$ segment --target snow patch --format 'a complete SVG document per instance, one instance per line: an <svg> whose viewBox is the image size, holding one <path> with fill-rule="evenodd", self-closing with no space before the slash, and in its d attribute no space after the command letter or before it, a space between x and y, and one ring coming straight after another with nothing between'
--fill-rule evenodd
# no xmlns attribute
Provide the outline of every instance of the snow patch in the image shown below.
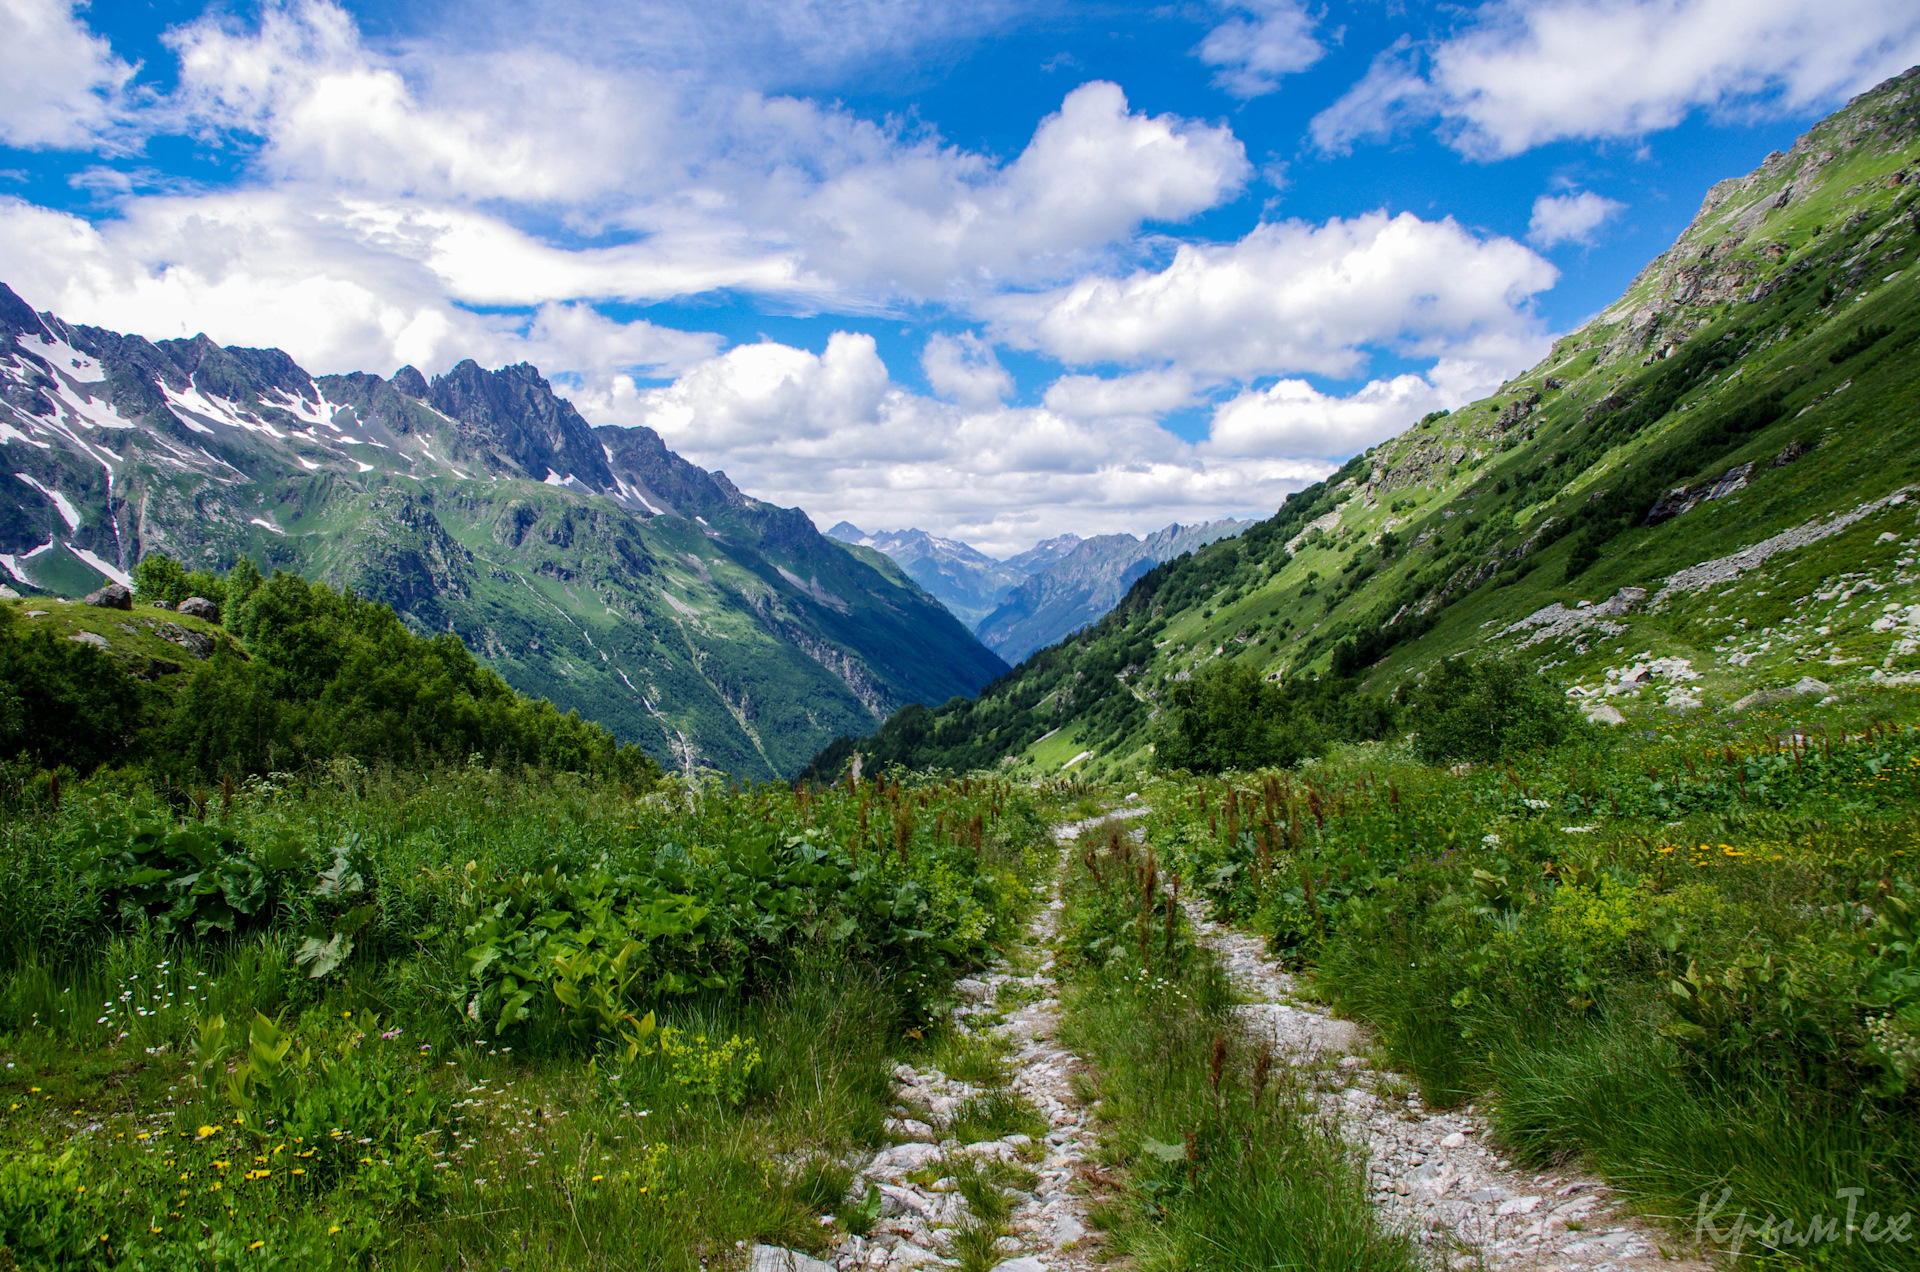
<svg viewBox="0 0 1920 1272"><path fill-rule="evenodd" d="M14 441L18 441L43 450L52 450L51 443L40 441L20 431L4 421L0 421L0 444Z"/></svg>
<svg viewBox="0 0 1920 1272"><path fill-rule="evenodd" d="M66 523L69 534L78 529L80 522L79 512L65 495L44 485L28 474L16 472L14 475L23 482L31 486L53 503Z"/></svg>
<svg viewBox="0 0 1920 1272"><path fill-rule="evenodd" d="M134 581L129 574L115 566L108 563L90 551L67 544L70 552L100 573L113 581L130 588L134 587Z"/></svg>
<svg viewBox="0 0 1920 1272"><path fill-rule="evenodd" d="M80 352L61 340L43 335L39 339L39 354L56 366L62 375L81 383L95 383L106 380L106 373L96 360Z"/></svg>
<svg viewBox="0 0 1920 1272"><path fill-rule="evenodd" d="M250 518L249 524L256 525L266 529L273 533L284 536L286 532L280 527L268 520L258 517Z"/></svg>

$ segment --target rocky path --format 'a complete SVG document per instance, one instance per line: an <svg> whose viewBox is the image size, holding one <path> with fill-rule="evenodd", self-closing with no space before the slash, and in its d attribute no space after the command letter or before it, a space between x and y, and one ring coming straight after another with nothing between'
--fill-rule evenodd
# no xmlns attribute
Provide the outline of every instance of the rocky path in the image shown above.
<svg viewBox="0 0 1920 1272"><path fill-rule="evenodd" d="M946 1131L986 1089L933 1069L896 1068L895 1145L867 1160L854 1181L850 1202L873 1184L881 1196L881 1215L868 1236L847 1238L826 1262L765 1245L753 1249L752 1272L901 1272L905 1269L970 1266L1000 1272L1089 1272L1101 1263L1098 1235L1088 1231L1080 1178L1097 1140L1071 1082L1077 1058L1054 1041L1060 1020L1059 985L1053 974L1053 940L1062 907L1057 868L1022 948L980 977L957 983L964 1002L953 1011L956 1032L1005 1040L1012 1077L1009 1087L1037 1108L1049 1128L1039 1141L1019 1133L965 1144ZM1535 1173L1513 1167L1472 1105L1450 1113L1427 1111L1409 1079L1371 1064L1363 1031L1303 1000L1290 976L1265 956L1259 940L1207 919L1200 904L1186 903L1198 937L1219 954L1245 1003L1238 1009L1255 1039L1265 1039L1311 1091L1322 1116L1365 1153L1382 1223L1411 1232L1436 1266L1455 1272L1708 1272L1708 1264L1670 1253L1671 1239L1628 1214L1603 1182L1573 1170ZM959 1178L985 1168L1002 1178L1003 1215L982 1215L962 1194ZM1074 823L1055 832L1064 849L1088 823Z"/></svg>
<svg viewBox="0 0 1920 1272"><path fill-rule="evenodd" d="M1098 1265L1098 1237L1087 1230L1084 1193L1074 1187L1097 1143L1086 1111L1071 1087L1076 1057L1054 1041L1060 1020L1059 985L1053 974L1052 943L1062 907L1057 867L1022 948L981 976L957 983L964 1002L952 1013L957 1033L1003 1039L1012 1076L1008 1089L1026 1097L1049 1128L1038 1142L1024 1133L970 1143L946 1135L950 1123L987 1090L938 1071L901 1065L894 1072L899 1103L888 1129L904 1142L882 1151L863 1166L851 1192L862 1195L870 1182L881 1192L881 1217L867 1237L851 1237L834 1251L832 1264L764 1245L753 1250L752 1272L852 1272L853 1268L889 1272L932 1266L989 1266L996 1272L1084 1272ZM957 1178L983 1166L997 1173L1008 1208L1004 1217L982 1216L962 1195ZM999 1234L990 1259L979 1258L978 1227L989 1223ZM1055 830L1063 852L1088 823L1073 823ZM1129 809L1117 816L1136 816L1145 809Z"/></svg>
<svg viewBox="0 0 1920 1272"><path fill-rule="evenodd" d="M1705 1272L1709 1265L1671 1252L1675 1239L1630 1216L1603 1182L1572 1169L1536 1173L1514 1167L1493 1139L1489 1125L1472 1104L1451 1113L1427 1111L1412 1083L1402 1075L1373 1067L1364 1053L1366 1039L1359 1028L1299 999L1293 979L1265 956L1261 941L1207 919L1199 903L1188 902L1189 913L1199 937L1219 954L1246 1003L1239 1009L1256 1038L1264 1038L1304 1078L1322 1114L1367 1154L1372 1192L1384 1223L1412 1232L1440 1267L1507 1272L1615 1272L1657 1268L1669 1272Z"/></svg>

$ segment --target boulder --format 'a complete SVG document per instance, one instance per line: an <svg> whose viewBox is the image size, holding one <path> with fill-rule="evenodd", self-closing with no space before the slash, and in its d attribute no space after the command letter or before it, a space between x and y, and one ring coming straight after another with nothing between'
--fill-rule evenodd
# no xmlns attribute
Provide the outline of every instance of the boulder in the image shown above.
<svg viewBox="0 0 1920 1272"><path fill-rule="evenodd" d="M183 615L199 618L209 622L218 622L220 617L219 605L209 599L197 596L189 596L178 605L177 612Z"/></svg>
<svg viewBox="0 0 1920 1272"><path fill-rule="evenodd" d="M835 1272L833 1265L814 1258L801 1252L765 1244L753 1246L749 1272Z"/></svg>
<svg viewBox="0 0 1920 1272"><path fill-rule="evenodd" d="M151 681L156 680L164 676L176 674L182 669L180 664L166 659L149 659L141 678Z"/></svg>
<svg viewBox="0 0 1920 1272"><path fill-rule="evenodd" d="M156 629L156 633L162 638L180 646L196 659L203 660L209 658L216 648L216 641L203 633L187 630L174 623L162 622Z"/></svg>
<svg viewBox="0 0 1920 1272"><path fill-rule="evenodd" d="M19 593L7 585L0 584L0 599L19 599Z"/></svg>
<svg viewBox="0 0 1920 1272"><path fill-rule="evenodd" d="M83 631L68 637L70 641L93 646L103 650L109 648L109 641L104 637L96 633Z"/></svg>
<svg viewBox="0 0 1920 1272"><path fill-rule="evenodd" d="M1787 700L1796 697L1809 695L1826 696L1832 692L1830 685L1812 677L1804 677L1792 686L1753 692L1732 703L1731 709L1736 711Z"/></svg>
<svg viewBox="0 0 1920 1272"><path fill-rule="evenodd" d="M84 599L84 604L95 607L128 610L132 608L133 593L130 588L116 582L107 585L87 595Z"/></svg>
<svg viewBox="0 0 1920 1272"><path fill-rule="evenodd" d="M1589 723L1608 726L1617 726L1625 723L1625 716L1614 706L1603 704L1598 704L1585 709L1585 717Z"/></svg>
<svg viewBox="0 0 1920 1272"><path fill-rule="evenodd" d="M152 608L158 609L166 611L170 611L174 608L170 602L163 600L155 600L150 603Z"/></svg>

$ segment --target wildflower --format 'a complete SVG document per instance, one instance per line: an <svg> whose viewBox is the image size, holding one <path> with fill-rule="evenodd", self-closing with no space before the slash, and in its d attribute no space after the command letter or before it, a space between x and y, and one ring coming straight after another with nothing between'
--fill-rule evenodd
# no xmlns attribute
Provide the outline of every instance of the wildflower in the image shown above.
<svg viewBox="0 0 1920 1272"><path fill-rule="evenodd" d="M264 1240L255 1240L247 1246L250 1251L260 1249L264 1247Z"/></svg>
<svg viewBox="0 0 1920 1272"><path fill-rule="evenodd" d="M329 1236L336 1235L340 1233L343 1229L338 1225L334 1225L329 1228L328 1233Z"/></svg>

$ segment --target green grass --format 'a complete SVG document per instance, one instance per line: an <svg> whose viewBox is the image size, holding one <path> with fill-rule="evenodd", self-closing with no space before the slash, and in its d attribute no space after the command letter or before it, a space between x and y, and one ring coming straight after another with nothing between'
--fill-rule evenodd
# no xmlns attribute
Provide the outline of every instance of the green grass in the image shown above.
<svg viewBox="0 0 1920 1272"><path fill-rule="evenodd" d="M1192 944L1183 922L1171 954L1156 942L1144 964L1135 955L1125 911L1132 903L1131 870L1109 871L1099 880L1081 867L1073 878L1067 921L1077 933L1070 948L1087 950L1102 934L1130 936L1098 947L1107 955L1077 959L1066 997L1064 1039L1091 1064L1105 1159L1127 1171L1124 1187L1089 1211L1096 1225L1107 1227L1112 1250L1142 1270L1310 1267L1409 1272L1421 1266L1408 1239L1380 1230L1366 1192L1363 1161L1313 1115L1285 1066L1264 1062L1231 1012L1233 998L1224 972L1211 953Z"/></svg>
<svg viewBox="0 0 1920 1272"><path fill-rule="evenodd" d="M1748 1215L1747 1255L1845 1268L1892 1269L1911 1259L1897 1242L1822 1243L1807 1252L1779 1235L1782 1220L1801 1232L1844 1211L1844 1190L1859 1188L1859 1215L1920 1212L1920 1070L1882 1049L1869 1025L1884 1018L1912 1037L1920 978L1909 928L1920 888L1920 711L1910 695L1751 709L1736 722L1701 714L1654 731L1610 730L1555 749L1461 769L1418 765L1407 747L1353 747L1303 771L1239 775L1225 781L1152 783L1148 834L1161 859L1207 895L1216 914L1262 931L1322 998L1373 1027L1387 1062L1416 1082L1430 1107L1480 1103L1512 1157L1540 1170L1574 1159L1605 1177L1645 1212L1690 1235L1701 1199L1727 1198L1720 1229ZM1229 811L1249 832L1228 840Z"/></svg>
<svg viewBox="0 0 1920 1272"><path fill-rule="evenodd" d="M225 1267L241 1255L261 1267L706 1267L745 1240L824 1252L873 1217L844 1201L855 1161L885 1143L895 1064L936 1055L958 1074L1005 1078L1005 1052L928 1030L955 974L979 967L1027 917L1045 824L1027 794L980 783L806 795L784 788L684 790L671 783L644 798L571 776L455 770L418 774L338 766L237 788L223 818L240 853L266 872L271 905L241 917L238 935L172 930L116 914L87 848L128 816L180 822L180 812L133 772L68 785L58 805L26 795L0 823L0 1061L0 1240L24 1267ZM542 908L536 931L579 932L572 945L505 956L533 992L530 1019L502 1024L493 988L476 1020L471 950L489 919L527 902ZM335 972L312 979L295 960L303 941L339 910L314 894L318 859L286 856L290 840L346 852L373 913L354 927L355 950ZM624 1023L570 1012L541 963L593 951L594 923L638 944L644 981L611 983ZM832 896L859 877L884 887L883 915L916 911L916 936L864 937L868 903ZM1033 1127L1031 1106L996 1090L967 1112L979 1135ZM664 889L696 897L706 915L690 934L657 926ZM615 893L553 891L537 872L551 865L563 880L609 871ZM860 798L878 807L886 846L858 835ZM903 862L894 842L894 804L914 812Z"/></svg>
<svg viewBox="0 0 1920 1272"><path fill-rule="evenodd" d="M965 1144L1000 1139L1013 1134L1024 1134L1037 1141L1049 1130L1045 1119L1027 1097L1008 1090L991 1090L965 1101L955 1110L948 1123L949 1134Z"/></svg>

